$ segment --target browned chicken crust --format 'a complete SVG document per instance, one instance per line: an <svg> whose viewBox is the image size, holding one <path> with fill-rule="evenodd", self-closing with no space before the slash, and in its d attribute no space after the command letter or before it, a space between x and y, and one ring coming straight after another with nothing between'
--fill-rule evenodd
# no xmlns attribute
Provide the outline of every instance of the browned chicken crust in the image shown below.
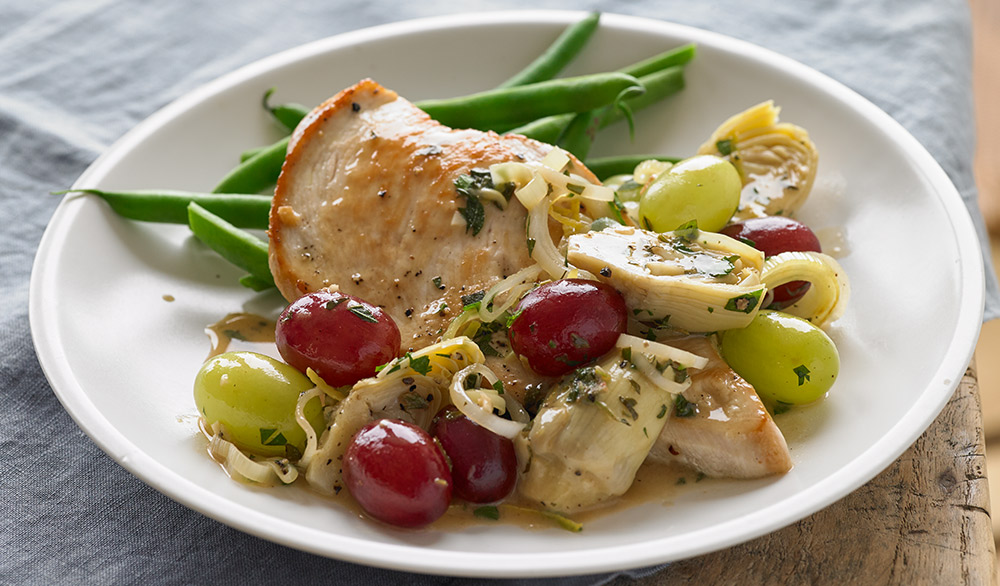
<svg viewBox="0 0 1000 586"><path fill-rule="evenodd" d="M483 229L475 236L463 222L453 222L457 210L466 204L453 183L461 174L499 162L521 160L540 160L552 147L524 137L469 130L454 130L439 124L409 102L369 79L343 90L311 113L295 130L276 190L270 220L270 266L279 290L288 299L331 285L383 307L400 326L404 349L429 345L462 307L461 295L484 289L531 263L526 248L524 207L515 204L502 211L488 203Z"/></svg>

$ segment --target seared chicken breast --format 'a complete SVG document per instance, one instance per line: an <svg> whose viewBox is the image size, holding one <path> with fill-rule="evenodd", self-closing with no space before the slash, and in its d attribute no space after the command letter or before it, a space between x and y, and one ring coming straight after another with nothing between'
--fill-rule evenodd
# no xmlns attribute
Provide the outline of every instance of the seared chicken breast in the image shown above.
<svg viewBox="0 0 1000 586"><path fill-rule="evenodd" d="M691 373L691 386L682 394L692 405L693 413L685 417L677 416L676 411L660 433L648 457L658 461L678 461L710 477L733 478L756 478L787 472L793 465L785 439L752 386L733 371L724 361L707 337L696 337L670 343L710 360L705 368Z"/></svg>
<svg viewBox="0 0 1000 586"><path fill-rule="evenodd" d="M453 183L460 175L504 161L541 160L553 147L518 135L501 136L491 132L452 129L439 124L403 97L369 79L342 91L313 111L294 131L276 190L270 218L270 267L280 292L289 300L330 285L383 307L401 328L403 351L430 345L462 308L461 296L485 289L531 263L526 244L524 207L513 201L504 211L485 201L485 220L477 235L456 212L467 204Z"/></svg>

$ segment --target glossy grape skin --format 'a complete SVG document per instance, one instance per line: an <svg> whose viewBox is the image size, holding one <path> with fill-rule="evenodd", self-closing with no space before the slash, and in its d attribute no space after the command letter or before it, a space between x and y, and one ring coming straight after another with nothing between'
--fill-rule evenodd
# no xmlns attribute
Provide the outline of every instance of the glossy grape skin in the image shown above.
<svg viewBox="0 0 1000 586"><path fill-rule="evenodd" d="M646 188L639 201L639 215L642 226L658 232L673 231L693 220L697 221L698 227L704 231L716 232L726 225L739 205L742 183L739 173L731 163L715 155L699 155L679 162L661 174Z"/></svg>
<svg viewBox="0 0 1000 586"><path fill-rule="evenodd" d="M475 423L453 406L448 406L437 414L433 420L430 432L439 442L450 460L454 495L472 503L487 503L499 501L511 493L516 482L517 472L517 462L513 442Z"/></svg>
<svg viewBox="0 0 1000 586"><path fill-rule="evenodd" d="M392 318L379 308L355 297L338 292L321 290L304 295L289 305L278 319L276 329L276 342L279 353L291 365L303 372L310 367L320 375L327 384L336 387L351 385L364 378L374 376L377 367L397 357L401 341L400 332Z"/></svg>
<svg viewBox="0 0 1000 586"><path fill-rule="evenodd" d="M508 332L512 350L527 360L530 367L538 374L553 376L565 374L604 355L612 348L627 324L627 311L623 297L611 286L600 282L580 279L565 279L547 283L528 293L521 301Z"/></svg>
<svg viewBox="0 0 1000 586"><path fill-rule="evenodd" d="M722 229L721 233L747 243L764 253L768 257L791 251L805 251L822 252L819 240L808 226L794 219L781 216L769 216L761 218L752 218L731 224ZM768 307L772 309L782 309L795 303L808 291L810 284L804 281L793 281L774 288L771 292L772 297Z"/></svg>
<svg viewBox="0 0 1000 586"><path fill-rule="evenodd" d="M348 490L366 513L377 520L400 527L415 528L427 525L440 517L449 508L452 492L452 479L445 456L429 434L415 425L400 420L384 419L367 424L353 438L345 453L343 464L343 479Z"/></svg>
<svg viewBox="0 0 1000 586"><path fill-rule="evenodd" d="M838 375L840 363L837 348L827 334L804 319L774 310L762 310L746 328L729 330L721 333L721 354L734 371L753 385L759 395L766 400L795 405L809 403L823 396L833 385Z"/></svg>
<svg viewBox="0 0 1000 586"><path fill-rule="evenodd" d="M294 413L300 393L312 389L315 385L299 371L268 356L252 352L242 351L223 353L208 360L199 370L194 383L194 402L209 426L218 421L225 426L226 438L242 448L264 455L273 456L286 456L286 444L294 447L301 453L305 446L306 435L295 420ZM320 402L316 399L306 404L304 414L317 433L321 433L325 425Z"/></svg>

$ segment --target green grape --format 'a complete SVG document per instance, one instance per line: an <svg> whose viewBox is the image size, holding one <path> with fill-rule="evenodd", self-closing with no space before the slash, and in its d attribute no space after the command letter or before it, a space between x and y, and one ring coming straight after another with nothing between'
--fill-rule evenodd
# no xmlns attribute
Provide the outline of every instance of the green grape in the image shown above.
<svg viewBox="0 0 1000 586"><path fill-rule="evenodd" d="M266 355L245 351L224 353L208 360L196 375L194 386L194 400L199 411L209 425L219 421L225 426L228 439L242 448L265 455L285 455L292 446L300 452L305 448L306 435L295 419L294 413L299 394L316 386L304 375L291 367ZM319 399L308 402L303 413L318 434L325 424Z"/></svg>
<svg viewBox="0 0 1000 586"><path fill-rule="evenodd" d="M755 387L759 395L766 400L795 405L809 403L821 397L831 388L839 372L839 355L835 345L826 333L806 320L777 311L762 310L746 328L730 330L720 333L722 355L733 370Z"/></svg>
<svg viewBox="0 0 1000 586"><path fill-rule="evenodd" d="M724 227L738 207L742 185L738 171L730 162L713 155L699 155L679 162L658 176L646 189L639 202L639 214L642 226L658 232L671 231L695 219L701 230L716 232Z"/></svg>

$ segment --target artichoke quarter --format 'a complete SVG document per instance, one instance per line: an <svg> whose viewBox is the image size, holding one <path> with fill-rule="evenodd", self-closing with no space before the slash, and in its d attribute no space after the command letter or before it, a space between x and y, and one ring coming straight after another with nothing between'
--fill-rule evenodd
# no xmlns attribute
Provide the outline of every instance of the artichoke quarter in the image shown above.
<svg viewBox="0 0 1000 586"><path fill-rule="evenodd" d="M773 101L766 101L733 116L724 122L698 150L698 154L711 154L724 157L734 164L741 176L743 184L740 204L734 216L736 220L773 215L793 216L806 200L814 182L818 165L818 152L805 129L793 124L778 122L779 108L775 107Z"/></svg>
<svg viewBox="0 0 1000 586"><path fill-rule="evenodd" d="M639 341L639 344L625 342L621 353L612 352L594 366L581 368L564 377L546 399L530 427L515 439L524 468L517 487L522 497L546 509L564 513L583 510L626 492L668 419L674 404L674 396L690 385L685 369L704 366L704 359L684 351L653 342ZM647 357L642 344L647 348L659 347ZM662 356L674 357L663 361Z"/></svg>
<svg viewBox="0 0 1000 586"><path fill-rule="evenodd" d="M725 235L702 231L692 227L661 234L633 227L620 226L568 237L567 258L572 265L591 272L620 291L637 320L655 322L689 332L707 332L744 327L751 322L761 304L766 288L760 278L765 256L760 251Z"/></svg>

